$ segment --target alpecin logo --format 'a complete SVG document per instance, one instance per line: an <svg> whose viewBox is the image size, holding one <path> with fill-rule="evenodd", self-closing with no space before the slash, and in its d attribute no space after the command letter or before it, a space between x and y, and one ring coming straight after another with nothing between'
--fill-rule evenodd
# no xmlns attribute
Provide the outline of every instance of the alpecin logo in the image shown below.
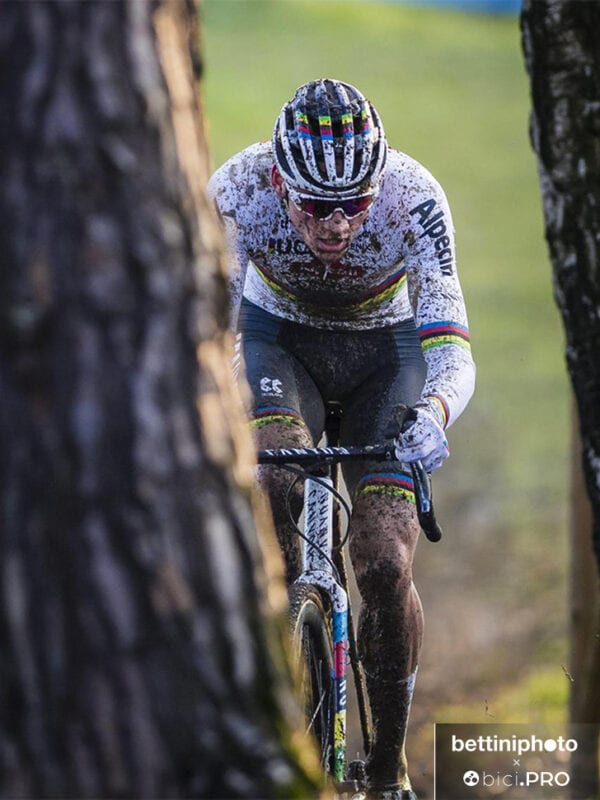
<svg viewBox="0 0 600 800"><path fill-rule="evenodd" d="M453 263L453 254L450 245L451 241L445 219L443 211L439 210L432 216L430 216L436 206L435 199L430 199L416 206L409 212L411 216L419 215L418 222L424 230L419 239L426 235L434 240L434 246L439 265L443 274L448 275L452 275Z"/></svg>

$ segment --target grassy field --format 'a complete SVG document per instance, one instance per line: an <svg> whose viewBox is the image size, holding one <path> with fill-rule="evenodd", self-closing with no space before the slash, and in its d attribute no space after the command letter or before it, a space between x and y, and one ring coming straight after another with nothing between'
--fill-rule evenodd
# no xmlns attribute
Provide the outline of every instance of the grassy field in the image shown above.
<svg viewBox="0 0 600 800"><path fill-rule="evenodd" d="M276 114L298 85L317 76L338 77L358 85L376 105L384 121L391 145L416 157L436 175L448 194L456 225L460 275L469 311L474 353L478 366L478 389L470 407L449 434L453 456L435 480L440 516L446 527L445 545L421 544L417 578L424 601L428 626L415 713L424 726L433 719L486 722L484 708L495 706L495 721L544 717L554 720L564 712L565 686L565 545L569 393L563 362L563 335L552 297L551 273L545 246L534 156L528 141L529 99L516 19L367 2L204 0L205 100L214 166L253 141L269 138Z"/></svg>

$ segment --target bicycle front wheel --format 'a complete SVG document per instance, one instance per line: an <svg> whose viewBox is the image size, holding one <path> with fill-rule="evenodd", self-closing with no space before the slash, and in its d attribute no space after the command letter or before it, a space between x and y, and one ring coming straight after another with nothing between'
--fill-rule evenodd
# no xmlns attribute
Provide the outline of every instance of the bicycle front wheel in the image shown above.
<svg viewBox="0 0 600 800"><path fill-rule="evenodd" d="M294 584L290 589L290 619L294 659L300 679L300 684L305 707L307 731L315 737L320 753L322 766L325 773L329 774L333 773L334 720L333 644L329 617L325 609L321 593L317 587L307 584Z"/></svg>

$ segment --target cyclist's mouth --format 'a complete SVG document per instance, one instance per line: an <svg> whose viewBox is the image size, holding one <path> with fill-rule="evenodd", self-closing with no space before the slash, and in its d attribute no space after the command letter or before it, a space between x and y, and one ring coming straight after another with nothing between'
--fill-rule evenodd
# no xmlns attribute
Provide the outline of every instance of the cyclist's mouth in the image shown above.
<svg viewBox="0 0 600 800"><path fill-rule="evenodd" d="M317 244L319 251L326 253L338 253L346 250L349 244L348 240L343 240L317 239Z"/></svg>

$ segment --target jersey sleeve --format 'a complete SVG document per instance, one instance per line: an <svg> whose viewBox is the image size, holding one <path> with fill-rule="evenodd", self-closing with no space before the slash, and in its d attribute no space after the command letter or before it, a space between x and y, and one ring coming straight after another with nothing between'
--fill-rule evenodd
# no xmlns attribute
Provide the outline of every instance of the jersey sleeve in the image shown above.
<svg viewBox="0 0 600 800"><path fill-rule="evenodd" d="M444 427L448 427L459 417L473 394L475 383L475 365L472 357L467 314L456 267L454 231L451 214L446 197L441 187L425 169L408 208L410 249L405 262L407 271L409 295L427 367L427 376L421 399L429 405Z"/></svg>
<svg viewBox="0 0 600 800"><path fill-rule="evenodd" d="M226 255L229 278L230 324L235 332L237 326L240 306L249 259L248 253L242 241L238 216L245 205L239 202L239 196L245 175L244 165L240 161L238 157L234 156L213 173L208 184L208 193L216 206L219 217L223 225L226 247Z"/></svg>

